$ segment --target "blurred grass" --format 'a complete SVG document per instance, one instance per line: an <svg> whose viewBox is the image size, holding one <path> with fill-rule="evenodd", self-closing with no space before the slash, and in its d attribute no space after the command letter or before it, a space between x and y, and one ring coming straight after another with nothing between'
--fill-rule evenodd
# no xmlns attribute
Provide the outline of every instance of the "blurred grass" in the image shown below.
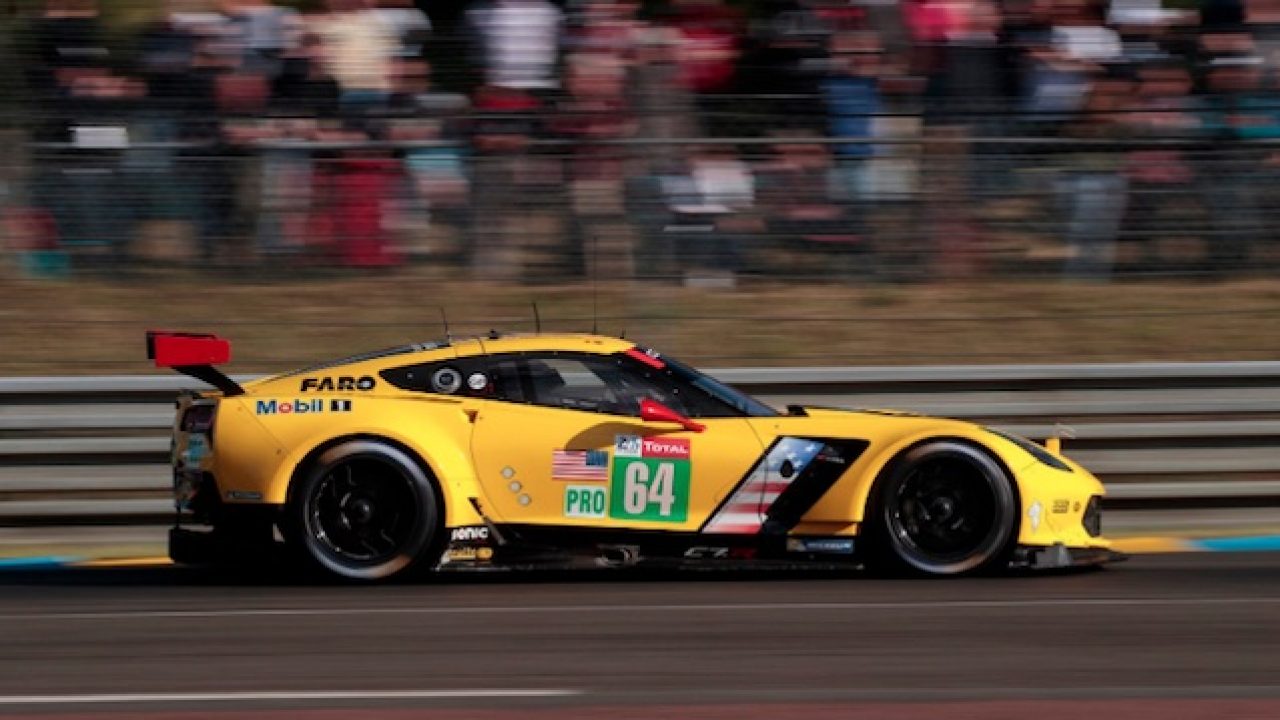
<svg viewBox="0 0 1280 720"><path fill-rule="evenodd" d="M598 329L605 334L620 334L702 365L859 365L1234 360L1280 360L1280 280L1255 280L1212 283L1134 282L1100 285L1045 281L899 286L744 284L735 290L699 290L659 284L601 284L598 294ZM405 271L374 276L337 274L279 281L177 273L121 279L81 278L66 282L0 280L0 375L147 373L142 340L144 329L159 328L217 332L234 340L233 372L268 372L359 351L443 337L440 308L446 309L454 336L499 330L532 331L532 302L537 301L544 330L591 331L593 298L590 285L513 287L444 280L423 271Z"/></svg>

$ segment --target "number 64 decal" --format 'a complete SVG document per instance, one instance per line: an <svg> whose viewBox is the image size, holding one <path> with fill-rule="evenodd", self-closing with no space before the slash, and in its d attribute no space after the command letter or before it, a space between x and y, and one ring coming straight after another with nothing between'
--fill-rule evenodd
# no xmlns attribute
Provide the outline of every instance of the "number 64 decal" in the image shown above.
<svg viewBox="0 0 1280 720"><path fill-rule="evenodd" d="M689 493L690 468L689 460L647 458L615 458L611 479L610 506L610 516L616 518L678 523L687 520Z"/></svg>

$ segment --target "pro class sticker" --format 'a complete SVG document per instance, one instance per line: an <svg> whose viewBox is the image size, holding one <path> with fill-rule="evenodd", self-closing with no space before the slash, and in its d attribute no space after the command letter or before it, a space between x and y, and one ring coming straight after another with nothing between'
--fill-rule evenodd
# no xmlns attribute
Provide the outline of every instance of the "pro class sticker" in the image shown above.
<svg viewBox="0 0 1280 720"><path fill-rule="evenodd" d="M631 435L620 435L615 438L615 448L610 477L609 502L609 516L616 519L674 523L681 523L687 521L691 470L690 440L677 438L647 438Z"/></svg>
<svg viewBox="0 0 1280 720"><path fill-rule="evenodd" d="M570 485L565 488L563 514L567 518L606 518L607 500L607 492L605 487L600 485Z"/></svg>

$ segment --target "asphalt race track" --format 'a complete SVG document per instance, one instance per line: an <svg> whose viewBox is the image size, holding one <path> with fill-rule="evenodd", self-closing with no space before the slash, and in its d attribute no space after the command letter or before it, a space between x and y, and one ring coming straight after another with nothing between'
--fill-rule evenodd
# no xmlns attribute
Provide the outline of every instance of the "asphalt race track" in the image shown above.
<svg viewBox="0 0 1280 720"><path fill-rule="evenodd" d="M1041 720L1116 718L1280 718L1280 554L1145 555L1102 571L952 581L884 580L858 576L595 573L568 576L457 578L429 584L353 587L225 577L188 568L102 569L0 574L0 714L49 718L546 718L849 718L875 720L1018 718Z"/></svg>

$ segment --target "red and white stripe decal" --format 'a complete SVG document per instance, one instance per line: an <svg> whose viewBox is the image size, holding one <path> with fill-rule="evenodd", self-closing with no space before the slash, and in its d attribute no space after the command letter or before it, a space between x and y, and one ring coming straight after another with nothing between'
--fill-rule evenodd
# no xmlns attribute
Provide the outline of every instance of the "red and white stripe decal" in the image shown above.
<svg viewBox="0 0 1280 720"><path fill-rule="evenodd" d="M703 527L702 533L729 534L757 534L767 518L768 510L821 450L825 443L801 438L785 437L779 439L756 464L748 475Z"/></svg>

